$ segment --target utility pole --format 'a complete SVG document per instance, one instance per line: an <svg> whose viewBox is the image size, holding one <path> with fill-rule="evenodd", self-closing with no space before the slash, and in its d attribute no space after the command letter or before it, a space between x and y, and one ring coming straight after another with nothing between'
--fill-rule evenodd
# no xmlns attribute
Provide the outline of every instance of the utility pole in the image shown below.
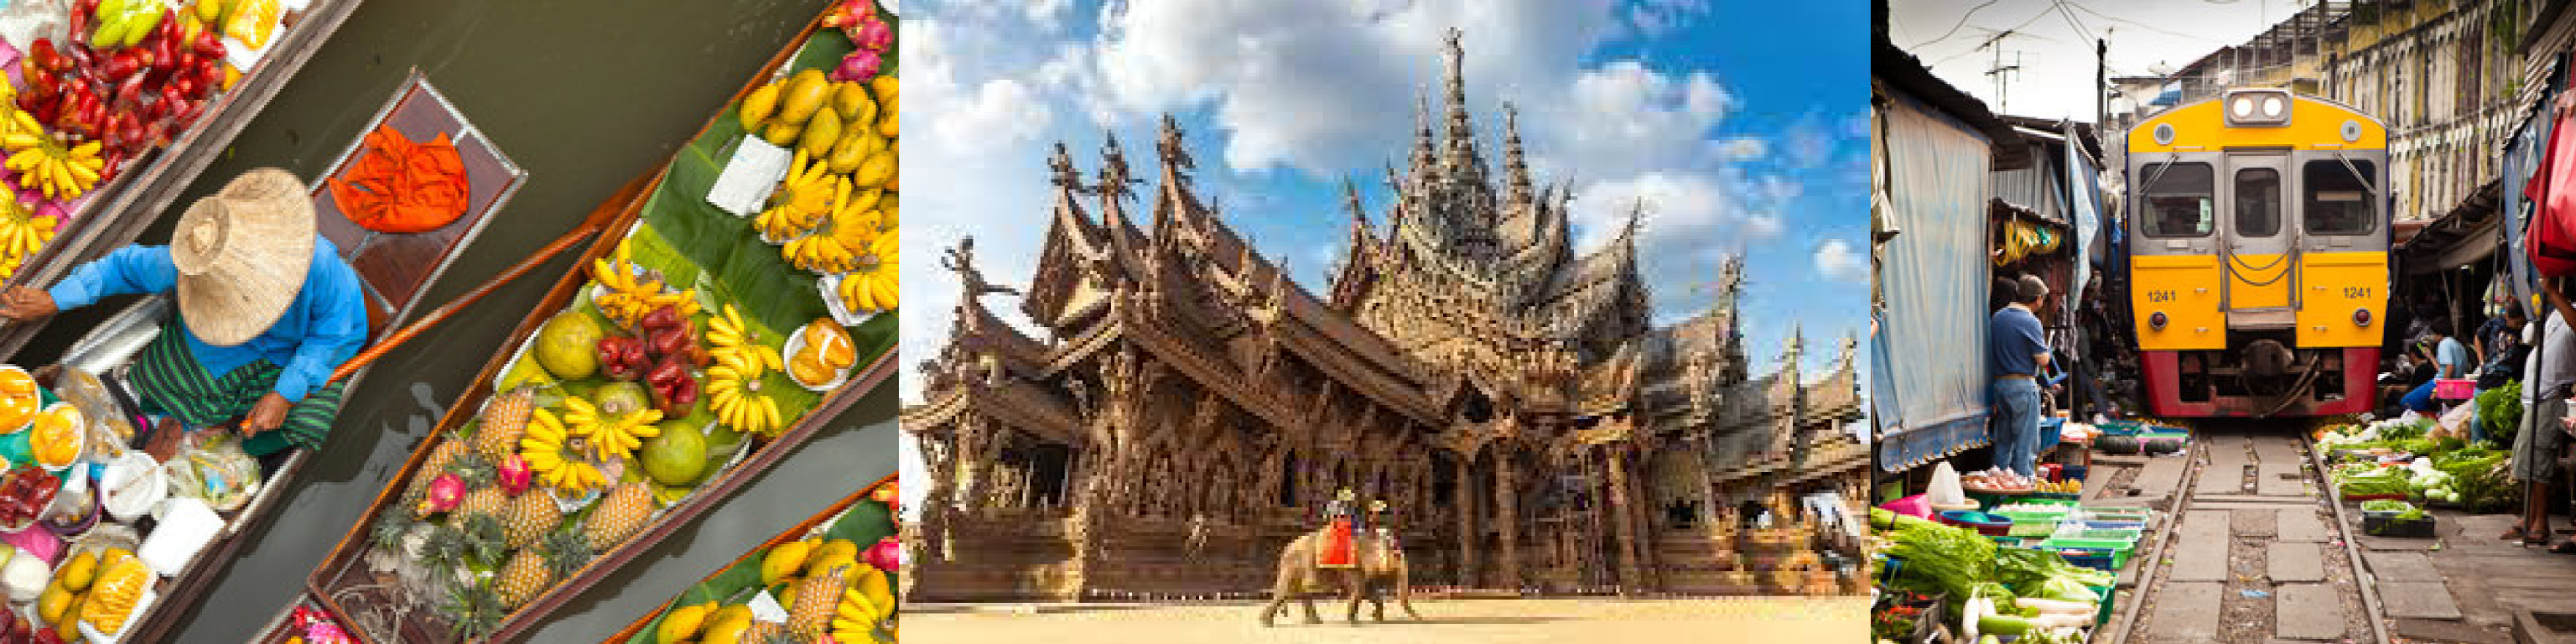
<svg viewBox="0 0 2576 644"><path fill-rule="evenodd" d="M2011 76L2021 68L2021 59L2020 52L2016 52L2016 61L2008 67L2002 63L2000 47L1994 47L1994 62L1986 74L1995 79L1997 102L1996 113L2008 113L2008 88ZM2001 33L1996 38L2001 39Z"/></svg>
<svg viewBox="0 0 2576 644"><path fill-rule="evenodd" d="M2097 39L2097 76L2094 88L2097 101L2097 117L2094 123L2096 133L2101 132L2107 121L2107 39Z"/></svg>

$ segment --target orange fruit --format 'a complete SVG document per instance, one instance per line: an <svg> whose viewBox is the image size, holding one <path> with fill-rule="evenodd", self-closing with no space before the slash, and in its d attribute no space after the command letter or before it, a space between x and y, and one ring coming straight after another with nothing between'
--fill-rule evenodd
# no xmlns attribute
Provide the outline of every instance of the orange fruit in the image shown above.
<svg viewBox="0 0 2576 644"><path fill-rule="evenodd" d="M59 466L66 465L79 456L79 432L86 420L77 408L67 404L59 404L40 413L35 420L30 438L32 452L39 461L48 466Z"/></svg>

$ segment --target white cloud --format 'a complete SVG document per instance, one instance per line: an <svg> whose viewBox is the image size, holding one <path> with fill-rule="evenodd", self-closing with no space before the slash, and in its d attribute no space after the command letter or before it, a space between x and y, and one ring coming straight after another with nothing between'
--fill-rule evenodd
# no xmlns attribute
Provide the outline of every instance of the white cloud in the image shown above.
<svg viewBox="0 0 2576 644"><path fill-rule="evenodd" d="M1615 21L1607 0L1429 0L1404 4L1365 1L1249 0L1219 4L1138 0L1103 10L1104 31L1093 45L1100 81L1095 89L1121 108L1140 115L1212 105L1214 118L1229 136L1222 156L1239 171L1288 166L1324 177L1376 165L1388 151L1385 141L1404 141L1412 122L1387 116L1411 113L1419 90L1440 91L1442 34L1453 25L1466 31L1468 93L1485 127L1491 128L1506 88L1529 90L1525 104L1561 93L1581 54L1590 49Z"/></svg>
<svg viewBox="0 0 2576 644"><path fill-rule="evenodd" d="M1829 279L1866 282L1870 277L1870 268L1866 258L1858 254L1850 243L1841 239L1831 239L1821 243L1814 256L1816 270Z"/></svg>
<svg viewBox="0 0 2576 644"><path fill-rule="evenodd" d="M1011 79L989 80L963 101L931 103L948 106L939 110L943 115L928 120L932 136L941 138L945 144L968 150L989 150L1006 148L1028 142L1046 130L1052 115L1050 108L1039 102L1023 84Z"/></svg>
<svg viewBox="0 0 2576 644"><path fill-rule="evenodd" d="M1735 137L1712 142L1711 147L1716 157L1722 161L1735 161L1755 159L1767 155L1770 149L1767 140L1747 137Z"/></svg>

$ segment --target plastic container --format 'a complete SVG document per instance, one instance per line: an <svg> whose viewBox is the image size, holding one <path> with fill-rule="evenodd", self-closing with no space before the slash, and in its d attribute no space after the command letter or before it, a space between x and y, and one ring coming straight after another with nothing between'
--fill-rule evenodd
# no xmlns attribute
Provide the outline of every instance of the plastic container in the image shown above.
<svg viewBox="0 0 2576 644"><path fill-rule="evenodd" d="M1959 474L1950 463L1944 461L1936 464L1925 495L1927 503L1933 505L1959 505L1968 501L1961 486Z"/></svg>
<svg viewBox="0 0 2576 644"><path fill-rule="evenodd" d="M2467 400L2475 396L2475 379L2438 379L2435 386L2434 397L2438 399L2449 400Z"/></svg>
<svg viewBox="0 0 2576 644"><path fill-rule="evenodd" d="M2141 530L2127 529L2100 529L2090 528L2080 523L2061 524L2060 528L2052 534L2052 537L2062 539L2122 541L2134 544L2142 535Z"/></svg>
<svg viewBox="0 0 2576 644"><path fill-rule="evenodd" d="M1939 521L1943 524L1972 529L1983 535L1993 537L2009 536L2013 523L2011 519L1981 512L1965 511L1944 511L1939 514Z"/></svg>
<svg viewBox="0 0 2576 644"><path fill-rule="evenodd" d="M1896 500L1881 504L1877 507L1895 514L1912 516L1927 519L1932 518L1932 512L1929 507L1925 495L1918 494L1901 498Z"/></svg>

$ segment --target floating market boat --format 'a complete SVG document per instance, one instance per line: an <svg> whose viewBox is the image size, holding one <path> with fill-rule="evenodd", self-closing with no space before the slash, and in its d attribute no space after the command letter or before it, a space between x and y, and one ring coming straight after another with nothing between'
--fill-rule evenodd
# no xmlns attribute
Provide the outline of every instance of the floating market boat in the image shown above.
<svg viewBox="0 0 2576 644"><path fill-rule="evenodd" d="M151 296L126 308L75 344L56 368L38 371L51 388L87 420L82 462L65 471L83 474L59 485L43 516L43 527L0 536L18 549L14 558L45 563L43 577L13 577L1 584L21 596L36 591L40 599L12 614L29 623L60 629L65 622L94 641L174 641L171 630L229 566L234 553L257 535L313 455L300 448L254 460L218 430L203 432L161 462L139 448L156 432L179 431L174 424L156 428L127 383L128 362L155 337L174 307L165 296ZM333 206L326 180L312 182L318 228L355 267L367 290L372 356L453 312L462 302L440 309L423 322L387 335L421 312L422 297L524 182L527 175L480 134L416 73L368 127L424 140L443 135L453 139L470 183L471 200L454 220L425 231L401 234L369 233L355 227ZM102 632L95 622L52 604L55 588L77 600L127 591L134 606L121 618L107 617L116 632ZM120 552L146 564L138 588L106 589L105 561ZM355 145L325 177L340 177L360 153ZM342 378L353 388L368 369L354 360ZM585 235L575 234L545 253L557 252Z"/></svg>
<svg viewBox="0 0 2576 644"><path fill-rule="evenodd" d="M88 47L89 37L57 37L24 53L0 44L0 66L7 67L14 100L0 112L13 114L28 106L50 118L37 119L47 146L96 140L106 145L98 180L79 196L47 196L36 186L21 185L14 170L1 188L15 189L35 203L8 217L15 226L39 216L53 217L48 240L28 256L0 258L0 273L9 285L50 285L76 266L129 243L180 200L183 191L230 146L232 141L324 44L361 2L357 0L201 0L180 3L153 27L134 30L137 49L150 49L169 39L178 53L188 53L191 32L218 33L208 55L158 56L179 63L139 66L120 57L118 46ZM29 44L36 34L99 34L101 0L79 0L67 4L23 2L0 12L0 29L13 43ZM0 323L0 360L16 354L45 325L45 321ZM199 56L216 59L219 79L203 86L181 66ZM49 78L50 96L39 90L28 71L50 68ZM123 102L128 95L152 95L130 105ZM115 2L139 9L160 3ZM149 91L128 90L121 78ZM165 95L160 88L193 88Z"/></svg>
<svg viewBox="0 0 2576 644"><path fill-rule="evenodd" d="M261 636L264 642L301 637L317 622L360 641L506 640L524 635L548 615L728 497L893 375L895 360L894 78L877 76L879 57L892 55L891 15L871 11L857 19L844 1L807 26L624 207L601 238L519 325L365 513L309 578L308 593ZM856 19L880 39L862 39L851 29L822 31ZM852 81L825 81L825 68L852 73ZM850 156L842 165L813 149Z"/></svg>
<svg viewBox="0 0 2576 644"><path fill-rule="evenodd" d="M756 547L608 639L611 643L644 643L708 640L763 641L754 630L784 631L802 641L829 635L836 644L868 644L897 642L893 621L895 577L901 566L896 534L896 477L887 477L852 494ZM792 603L784 618L767 610L769 605ZM801 595L830 601L803 609ZM837 578L831 571L849 565ZM809 592L806 582L821 585Z"/></svg>

